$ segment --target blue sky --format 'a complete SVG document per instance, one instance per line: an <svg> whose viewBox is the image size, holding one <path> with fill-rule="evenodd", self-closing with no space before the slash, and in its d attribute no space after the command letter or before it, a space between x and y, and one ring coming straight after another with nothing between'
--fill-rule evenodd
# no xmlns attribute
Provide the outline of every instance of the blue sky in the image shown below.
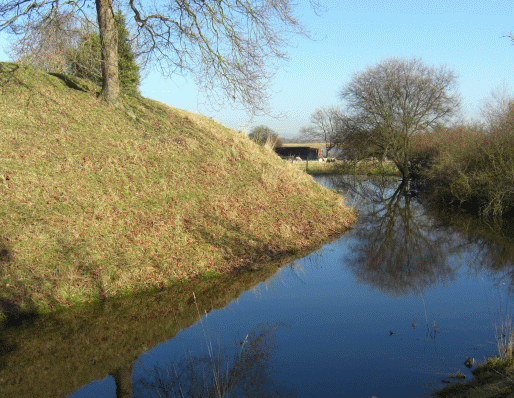
<svg viewBox="0 0 514 398"><path fill-rule="evenodd" d="M246 131L259 124L266 124L284 137L296 136L301 126L308 125L310 115L318 106L345 105L338 99L338 93L354 74L391 56L410 58L415 57L422 58L425 63L435 66L445 64L457 73L463 102L463 113L469 118L478 117L481 103L490 96L491 90L506 86L513 91L514 47L509 38L502 37L514 31L514 2L503 0L465 0L442 0L418 2L410 1L353 1L319 0L329 9L318 18L306 4L307 0L300 0L297 16L318 40L314 41L298 37L289 50L290 61L281 67L273 82L272 104L274 113L285 113L285 118L258 117L252 120L244 112L228 107L216 112L202 104L206 101L193 84L179 77L174 81L162 78L156 73L151 73L143 82L141 89L144 96L161 101L172 106L209 116L229 127ZM0 60L7 60L6 54L0 53Z"/></svg>

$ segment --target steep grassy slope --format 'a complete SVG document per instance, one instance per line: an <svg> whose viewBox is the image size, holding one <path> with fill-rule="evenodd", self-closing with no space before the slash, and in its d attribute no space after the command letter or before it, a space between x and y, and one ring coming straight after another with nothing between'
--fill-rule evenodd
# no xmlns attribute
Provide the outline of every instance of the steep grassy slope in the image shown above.
<svg viewBox="0 0 514 398"><path fill-rule="evenodd" d="M185 278L227 271L303 248L347 229L355 218L341 197L321 187L305 174L249 140L244 134L228 129L209 119L144 98L125 97L122 108L113 109L96 100L94 88L83 81L49 74L29 67L0 63L0 297L4 307L32 309L40 311L130 292L164 287Z"/></svg>

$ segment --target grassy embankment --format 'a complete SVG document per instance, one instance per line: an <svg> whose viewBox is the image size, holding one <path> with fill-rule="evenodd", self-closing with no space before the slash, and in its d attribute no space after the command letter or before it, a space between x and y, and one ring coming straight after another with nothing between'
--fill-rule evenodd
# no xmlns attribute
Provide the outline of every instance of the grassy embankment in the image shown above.
<svg viewBox="0 0 514 398"><path fill-rule="evenodd" d="M99 88L81 80L54 76L36 69L1 63L0 68L0 126L2 133L0 144L0 298L4 310L20 309L41 312L113 296L166 287L184 279L226 272L308 247L349 228L355 216L339 196L323 188L298 169L250 141L244 134L226 128L210 119L143 98L126 96L118 109L107 107L95 98Z"/></svg>
<svg viewBox="0 0 514 398"><path fill-rule="evenodd" d="M510 398L514 396L514 360L512 357L501 359L491 359L482 364L478 365L473 371L474 379L468 382L459 382L451 384L435 392L434 396L440 398Z"/></svg>

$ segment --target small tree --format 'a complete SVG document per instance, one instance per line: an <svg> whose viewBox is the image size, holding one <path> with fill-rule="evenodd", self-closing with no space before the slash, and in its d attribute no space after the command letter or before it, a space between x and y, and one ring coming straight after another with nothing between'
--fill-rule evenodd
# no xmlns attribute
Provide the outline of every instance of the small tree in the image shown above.
<svg viewBox="0 0 514 398"><path fill-rule="evenodd" d="M136 57L133 50L132 41L131 43L129 32L126 27L125 17L119 10L115 16L115 18L118 36L118 60L120 84L126 91L137 92L140 84L140 67L136 61Z"/></svg>
<svg viewBox="0 0 514 398"><path fill-rule="evenodd" d="M100 85L102 84L102 69L101 46L100 36L95 31L89 30L82 35L79 43L74 50L70 51L70 55L71 73L79 77L93 81ZM127 91L132 92L137 92L140 81L140 77L139 66L136 62L130 39L128 30L126 29L125 18L120 10L115 15L115 24L117 29L118 41L118 66L120 86Z"/></svg>
<svg viewBox="0 0 514 398"><path fill-rule="evenodd" d="M277 133L270 128L263 125L258 126L254 127L248 136L253 141L259 145L263 146L267 144L272 148L277 147L283 146L279 138Z"/></svg>
<svg viewBox="0 0 514 398"><path fill-rule="evenodd" d="M446 121L458 111L460 101L457 92L457 80L455 74L443 66L439 68L429 67L419 59L408 60L397 58L390 58L355 75L352 79L340 92L341 99L346 102L351 117L359 121L355 134L365 141L368 148L374 148L390 158L401 172L404 179L408 179L410 175L410 141L412 136L428 131L438 124Z"/></svg>
<svg viewBox="0 0 514 398"><path fill-rule="evenodd" d="M330 150L336 146L337 138L341 131L343 115L339 109L335 107L323 107L318 109L311 115L310 122L311 120L311 125L307 127L302 127L300 130L300 136L304 139L310 139L318 141L320 140L326 144L326 155L328 156Z"/></svg>
<svg viewBox="0 0 514 398"><path fill-rule="evenodd" d="M93 31L89 31L82 34L76 47L69 51L70 70L70 74L85 79L87 79L100 85L102 80L101 55L101 47L100 38L97 33Z"/></svg>

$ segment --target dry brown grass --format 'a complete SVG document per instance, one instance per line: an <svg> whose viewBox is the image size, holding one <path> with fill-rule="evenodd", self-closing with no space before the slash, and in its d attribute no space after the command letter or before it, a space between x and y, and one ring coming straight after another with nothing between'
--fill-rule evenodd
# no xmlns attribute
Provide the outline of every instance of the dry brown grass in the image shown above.
<svg viewBox="0 0 514 398"><path fill-rule="evenodd" d="M343 199L321 187L303 172L252 142L244 134L229 129L209 119L144 98L125 97L122 107L116 109L105 106L95 98L95 88L80 80L72 81L74 87L82 87L83 91L71 88L61 79L32 68L3 63L0 67L0 123L2 134L0 145L0 273L1 299L4 304L41 311L115 295L167 286L178 280L200 276L208 272L225 272L303 248L346 230L355 217L343 203Z"/></svg>
<svg viewBox="0 0 514 398"><path fill-rule="evenodd" d="M334 162L304 161L294 161L295 166L311 175L322 175L345 174L368 175L382 175L399 176L400 174L398 168L390 161L381 162L374 160L348 161L342 160L338 160Z"/></svg>

